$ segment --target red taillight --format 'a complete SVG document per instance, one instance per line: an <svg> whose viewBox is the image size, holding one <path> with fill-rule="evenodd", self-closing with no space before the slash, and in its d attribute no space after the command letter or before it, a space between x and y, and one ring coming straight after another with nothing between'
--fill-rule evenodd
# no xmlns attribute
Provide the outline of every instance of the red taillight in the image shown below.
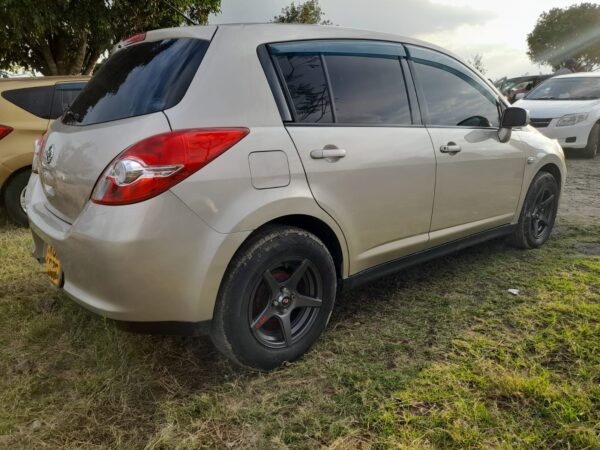
<svg viewBox="0 0 600 450"><path fill-rule="evenodd" d="M126 38L121 41L121 46L126 46L143 41L146 39L146 34L144 31L143 33L139 33Z"/></svg>
<svg viewBox="0 0 600 450"><path fill-rule="evenodd" d="M7 126L1 125L0 126L0 140L7 136L9 134L13 131L13 128Z"/></svg>
<svg viewBox="0 0 600 450"><path fill-rule="evenodd" d="M32 172L37 174L39 171L41 153L43 152L46 141L47 136L47 132L34 141L34 152L32 166Z"/></svg>
<svg viewBox="0 0 600 450"><path fill-rule="evenodd" d="M217 128L213 129L192 129L176 131L156 135L138 142L121 153L108 166L98 180L92 194L91 200L95 203L107 205L122 205L140 202L158 195L167 190L203 167L237 143L250 132L247 128Z"/></svg>

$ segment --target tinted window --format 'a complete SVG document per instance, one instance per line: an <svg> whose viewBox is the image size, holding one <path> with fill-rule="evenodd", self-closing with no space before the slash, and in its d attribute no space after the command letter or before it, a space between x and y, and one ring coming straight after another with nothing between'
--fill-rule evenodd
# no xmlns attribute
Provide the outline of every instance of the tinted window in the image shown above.
<svg viewBox="0 0 600 450"><path fill-rule="evenodd" d="M50 118L54 120L61 116L63 113L73 102L85 85L85 83L62 83L56 85L55 91L54 93Z"/></svg>
<svg viewBox="0 0 600 450"><path fill-rule="evenodd" d="M453 59L437 52L419 48L410 47L411 56L414 62L417 80L421 87L425 102L427 123L432 125L482 127L499 126L499 114L498 105L495 94L484 85L473 72Z"/></svg>
<svg viewBox="0 0 600 450"><path fill-rule="evenodd" d="M73 103L69 111L64 117L65 122L85 125L115 120L157 112L175 106L183 97L208 47L209 42L195 39L170 39L158 41L140 43L119 51L112 55L99 71L89 82Z"/></svg>
<svg viewBox="0 0 600 450"><path fill-rule="evenodd" d="M46 119L50 118L52 98L54 90L54 85L49 86L35 87L18 89L5 91L2 93L2 97L19 107L36 116Z"/></svg>
<svg viewBox="0 0 600 450"><path fill-rule="evenodd" d="M329 93L320 55L289 55L276 55L275 58L290 95L295 112L296 121L307 123L331 123L333 119L331 109Z"/></svg>
<svg viewBox="0 0 600 450"><path fill-rule="evenodd" d="M330 80L336 119L337 123L366 124L411 124L410 110L401 66L398 58L384 58L360 56L334 55L325 55L327 70Z"/></svg>

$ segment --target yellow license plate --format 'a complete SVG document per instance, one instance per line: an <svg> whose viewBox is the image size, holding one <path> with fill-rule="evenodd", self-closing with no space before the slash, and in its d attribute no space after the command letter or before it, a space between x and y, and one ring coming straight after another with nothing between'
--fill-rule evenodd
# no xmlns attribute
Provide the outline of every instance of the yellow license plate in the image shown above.
<svg viewBox="0 0 600 450"><path fill-rule="evenodd" d="M48 245L46 251L45 262L46 272L50 279L52 283L57 287L61 285L62 279L62 269L60 261L57 255L55 250L52 246Z"/></svg>

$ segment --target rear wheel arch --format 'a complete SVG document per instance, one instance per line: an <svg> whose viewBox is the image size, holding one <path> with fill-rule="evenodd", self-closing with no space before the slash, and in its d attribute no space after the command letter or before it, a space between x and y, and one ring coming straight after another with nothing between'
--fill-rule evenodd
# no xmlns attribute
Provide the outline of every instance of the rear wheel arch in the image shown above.
<svg viewBox="0 0 600 450"><path fill-rule="evenodd" d="M291 214L273 219L267 222L253 231L242 244L236 253L243 249L252 241L255 236L263 234L264 230L271 227L279 225L299 228L311 233L321 240L333 258L338 278L343 278L345 258L345 253L342 246L346 244L341 242L336 233L329 225L322 220L311 215L299 214Z"/></svg>
<svg viewBox="0 0 600 450"><path fill-rule="evenodd" d="M30 166L26 166L16 170L11 173L2 184L0 187L0 198L2 198L4 194L4 192L6 188L13 179L21 173L24 172L31 172L32 168L31 164Z"/></svg>

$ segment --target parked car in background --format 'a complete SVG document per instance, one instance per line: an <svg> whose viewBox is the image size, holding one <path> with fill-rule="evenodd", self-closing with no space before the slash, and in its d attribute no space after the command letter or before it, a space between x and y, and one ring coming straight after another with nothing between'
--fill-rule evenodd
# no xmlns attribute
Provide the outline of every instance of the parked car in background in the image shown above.
<svg viewBox="0 0 600 450"><path fill-rule="evenodd" d="M527 94L529 91L542 82L552 77L554 75L536 75L534 76L525 76L507 79L502 82L497 86L501 93L506 96L509 102L513 103L520 98Z"/></svg>
<svg viewBox="0 0 600 450"><path fill-rule="evenodd" d="M78 94L90 77L68 77L14 78L0 79L0 197L10 218L16 223L23 226L27 226L27 216L24 207L24 192L30 174L34 149L34 143L47 129L50 122L61 116L66 108Z"/></svg>
<svg viewBox="0 0 600 450"><path fill-rule="evenodd" d="M600 138L600 72L592 73L579 73L557 76L541 84L522 99L514 104L530 111L531 119L531 124L548 137L557 139L564 148L580 150L585 157L592 158L598 154Z"/></svg>
<svg viewBox="0 0 600 450"><path fill-rule="evenodd" d="M46 265L50 280L87 309L135 327L181 333L207 331L218 349L240 365L268 370L301 357L326 328L339 288L350 288L405 267L495 237L508 236L521 248L540 247L550 236L566 175L562 147L528 127L527 111L510 107L490 83L457 57L436 46L393 35L331 27L265 24L186 27L153 31L128 39L113 53L60 120L53 122L34 161L38 171L31 176L27 191L27 205L35 248L33 256Z"/></svg>

